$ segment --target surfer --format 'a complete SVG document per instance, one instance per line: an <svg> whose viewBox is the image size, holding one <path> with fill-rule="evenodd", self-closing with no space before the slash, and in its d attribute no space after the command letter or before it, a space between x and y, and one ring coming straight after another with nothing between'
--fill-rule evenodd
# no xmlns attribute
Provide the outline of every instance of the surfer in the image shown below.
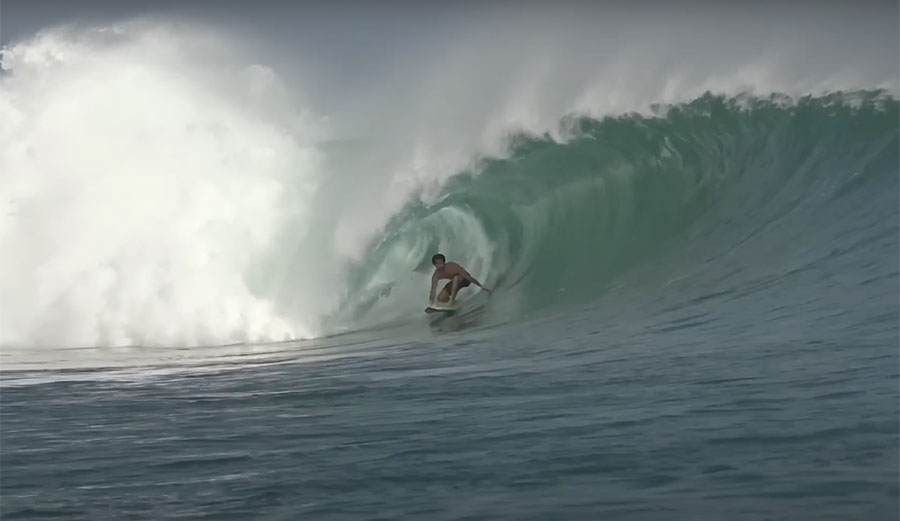
<svg viewBox="0 0 900 521"><path fill-rule="evenodd" d="M435 267L432 279L429 300L430 305L435 302L435 294L438 281L442 279L450 279L437 297L437 301L442 302L448 302L449 306L454 306L458 290L466 287L473 283L490 294L491 290L485 287L477 280L473 277L461 266L454 262L446 262L446 257L442 254L438 253L432 256L432 263Z"/></svg>

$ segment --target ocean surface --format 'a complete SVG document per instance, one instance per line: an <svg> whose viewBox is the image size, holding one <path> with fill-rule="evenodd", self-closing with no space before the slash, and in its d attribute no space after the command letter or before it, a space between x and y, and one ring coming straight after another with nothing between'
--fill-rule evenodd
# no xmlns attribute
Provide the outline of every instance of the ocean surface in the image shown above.
<svg viewBox="0 0 900 521"><path fill-rule="evenodd" d="M518 136L513 154L454 177L432 203L412 202L396 215L350 276L349 290L319 339L210 346L4 348L0 394L0 517L5 520L140 520L561 519L894 520L898 518L898 325L898 189L898 101L882 93L871 91L802 98L709 95L644 116L565 119L566 140ZM424 315L430 254L439 249L497 289L492 299L469 287L456 317L435 318Z"/></svg>

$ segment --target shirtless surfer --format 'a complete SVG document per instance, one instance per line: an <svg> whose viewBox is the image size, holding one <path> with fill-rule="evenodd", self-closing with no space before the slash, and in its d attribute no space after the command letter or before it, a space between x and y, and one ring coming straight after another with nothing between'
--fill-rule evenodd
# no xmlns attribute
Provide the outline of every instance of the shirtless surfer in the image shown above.
<svg viewBox="0 0 900 521"><path fill-rule="evenodd" d="M432 279L429 300L430 305L435 302L435 294L438 281L442 279L450 279L437 297L437 301L447 303L451 306L454 306L458 290L468 286L473 283L490 294L491 290L485 287L473 277L461 266L454 262L447 262L443 254L438 253L432 256L432 263L435 267Z"/></svg>

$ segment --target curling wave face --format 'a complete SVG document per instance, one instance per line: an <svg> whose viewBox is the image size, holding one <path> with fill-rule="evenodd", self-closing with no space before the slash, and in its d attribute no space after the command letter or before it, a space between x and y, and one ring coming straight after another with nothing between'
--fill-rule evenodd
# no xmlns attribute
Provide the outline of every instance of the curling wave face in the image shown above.
<svg viewBox="0 0 900 521"><path fill-rule="evenodd" d="M689 103L659 108L656 116L629 115L602 119L576 118L564 120L561 133L569 136L565 141L517 136L509 159L484 161L477 173L462 173L446 184L437 203L410 203L389 225L353 276L350 296L333 323L380 322L415 312L425 299L432 252L442 251L500 290L490 305L498 319L523 317L534 311L584 304L601 293L620 274L641 263L661 262L667 252L678 251L679 261L710 262L709 251L726 252L754 236L767 233L767 241L787 249L798 248L797 237L822 237L822 230L834 229L849 209L842 205L841 195L862 185L874 201L896 187L898 102L880 92L860 92L794 100L780 95L764 98L705 95ZM812 221L809 212L822 213Z"/></svg>

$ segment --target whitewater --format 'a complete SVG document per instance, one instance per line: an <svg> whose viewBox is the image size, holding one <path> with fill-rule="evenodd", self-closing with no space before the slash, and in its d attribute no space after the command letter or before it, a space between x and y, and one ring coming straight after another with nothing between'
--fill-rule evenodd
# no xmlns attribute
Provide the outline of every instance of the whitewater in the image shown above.
<svg viewBox="0 0 900 521"><path fill-rule="evenodd" d="M548 15L493 18L446 36L451 44L434 55L397 54L378 81L325 84L328 69L258 51L254 38L234 28L149 17L109 24L53 26L3 45L0 76L0 308L0 517L23 519L419 519L675 519L895 519L898 513L898 294L900 290L900 113L897 53L877 46L900 32L870 5L858 15L874 27L852 50L826 36L846 22L829 11L782 26L702 26L688 18L646 19L653 37L641 42L610 28L595 35L592 19ZM444 319L424 315L435 252L461 263L495 293L463 290L458 316ZM730 28L734 42L712 50L702 43Z"/></svg>

